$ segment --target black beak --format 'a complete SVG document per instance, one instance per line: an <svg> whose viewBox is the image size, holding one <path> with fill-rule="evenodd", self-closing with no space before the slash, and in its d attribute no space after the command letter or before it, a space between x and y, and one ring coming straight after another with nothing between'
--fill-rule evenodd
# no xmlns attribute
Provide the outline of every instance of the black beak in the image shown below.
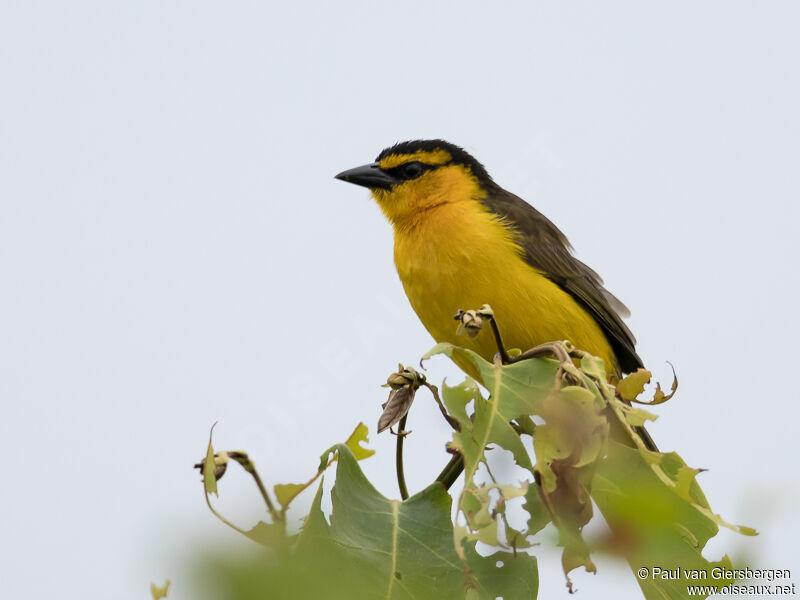
<svg viewBox="0 0 800 600"><path fill-rule="evenodd" d="M381 170L378 163L372 163L344 171L336 175L334 178L347 182L366 187L372 189L376 188L385 189L389 189L398 182L393 176Z"/></svg>

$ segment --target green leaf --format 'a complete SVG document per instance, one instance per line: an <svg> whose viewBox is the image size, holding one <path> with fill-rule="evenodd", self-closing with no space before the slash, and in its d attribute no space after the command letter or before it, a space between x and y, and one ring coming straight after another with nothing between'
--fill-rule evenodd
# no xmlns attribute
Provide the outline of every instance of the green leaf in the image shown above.
<svg viewBox="0 0 800 600"><path fill-rule="evenodd" d="M284 549L290 546L296 536L287 536L285 520L274 523L267 523L260 520L253 528L246 532L246 536L252 540L264 546L276 549Z"/></svg>
<svg viewBox="0 0 800 600"><path fill-rule="evenodd" d="M215 473L216 466L215 463L215 454L212 445L212 437L215 424L210 430L206 457L203 464L203 478L206 494L211 494L218 495L217 488L217 479Z"/></svg>
<svg viewBox="0 0 800 600"><path fill-rule="evenodd" d="M527 489L525 507L530 513L527 530L518 535L530 536L541 530L552 519L558 530L565 574L579 565L593 572L589 546L582 539L581 530L593 515L590 493L605 516L614 522L614 551L623 553L631 564L698 566L730 563L724 559L718 563L705 562L699 551L722 525L748 535L755 532L749 528L731 525L712 512L695 478L699 470L689 468L677 454L658 454L644 448L634 429L657 416L624 401L635 401L652 376L643 368L620 382L616 388L623 400L618 399L606 381L603 362L585 354L581 358L580 385L559 388L556 378L557 362L545 359L528 360L505 366L487 362L471 351L446 344L438 344L425 357L443 353L479 377L491 394L486 400L472 381L443 389L446 407L462 426L450 445L463 453L467 480L459 505L468 522L464 534L468 539L497 540L497 511L490 510L486 488L477 488L471 479L491 443L512 452L518 465L530 470L541 484ZM522 453L517 430L512 434L505 426L511 419L527 420L536 415L545 421L532 429L536 463L534 468ZM654 597L675 597L679 587L645 581L642 588ZM634 545L625 545L632 532L641 530L647 550L640 550ZM609 418L621 421L616 441L608 442ZM635 508L618 509L608 498L626 498ZM471 419L466 409L471 401L476 408ZM648 498L645 509L640 505L643 498ZM658 560L660 546L666 553ZM620 456L630 458L628 462L618 460ZM615 451L607 453L610 443Z"/></svg>
<svg viewBox="0 0 800 600"><path fill-rule="evenodd" d="M471 363L480 374L483 384L491 391L488 401L481 396L477 387L469 381L453 388L444 385L443 400L448 409L461 425L461 431L454 434L453 446L464 454L466 480L469 485L488 445L493 442L512 452L517 463L525 468L531 469L530 458L517 434L510 425L511 419L541 412L541 404L552 387L558 366L555 361L540 359L526 361L506 366L489 363L472 351L447 344L439 344L425 355L424 360L439 353ZM469 401L475 401L474 422L467 416L464 408Z"/></svg>
<svg viewBox="0 0 800 600"><path fill-rule="evenodd" d="M292 500L303 491L307 488L307 484L302 484L291 483L287 484L277 484L274 486L274 490L276 498L282 507L288 507Z"/></svg>
<svg viewBox="0 0 800 600"><path fill-rule="evenodd" d="M650 570L654 566L708 575L689 583L698 585L711 584L721 586L731 582L711 579L710 574L713 567L731 567L731 560L726 555L718 561L710 561L703 557L702 551L708 540L718 532L718 522L708 508L708 504L698 487L694 492L696 470L689 469L675 453L646 460L641 452L612 441L607 456L598 463L593 486L593 497L609 524L617 540L625 545L617 550L622 550L635 573L643 566ZM678 580L663 579L651 576L637 579L646 599L685 598L687 582L683 576Z"/></svg>
<svg viewBox="0 0 800 600"><path fill-rule="evenodd" d="M542 501L540 494L540 486L533 485L529 487L525 496L526 501L522 508L530 515L527 524L527 535L534 535L540 531L551 522L551 516L547 507Z"/></svg>
<svg viewBox="0 0 800 600"><path fill-rule="evenodd" d="M467 483L458 498L459 526L451 521L451 498L437 482L404 502L381 496L364 476L357 461L374 453L360 445L367 440L367 428L360 424L345 444L334 445L321 456L318 474L305 484L285 484L274 487L283 508L302 490L311 485L334 460L337 464L329 524L321 509L323 489L321 481L301 533L289 537L283 524L259 524L244 535L271 547L273 554L253 565L228 565L235 600L275 597L344 599L361 598L413 599L442 598L533 598L538 591L537 559L516 550L531 547L533 536L552 522L558 533L564 574L580 566L593 573L596 569L590 552L603 550L624 556L633 569L658 567L707 574L714 566L732 567L727 556L712 562L701 555L706 543L724 525L749 536L753 529L728 524L711 509L696 479L700 470L687 466L678 454L648 451L634 428L656 416L626 403L641 393L650 373L642 371L620 382L616 391L607 381L603 361L579 352L581 368L541 357L507 365L487 362L474 352L448 344L439 344L425 356L444 354L478 377L491 395L485 399L477 382L471 378L456 386L443 385L442 401L459 428L449 445L463 455ZM535 483L503 484L496 480L485 458L492 448L507 449ZM648 576L638 580L647 599L687 598L687 581ZM583 529L593 516L593 500L612 529L607 542L589 544L583 539ZM529 517L526 526L518 531L507 523L505 502L524 496ZM508 550L482 558L475 550L478 541ZM535 460L531 459L520 437L532 434ZM691 584L725 585L726 580L691 579ZM203 478L215 463L210 441ZM489 483L478 484L475 479L479 468L489 476Z"/></svg>
<svg viewBox="0 0 800 600"><path fill-rule="evenodd" d="M369 442L368 437L368 427L361 421L356 427L345 443L357 460L363 460L375 454L375 450L363 447L361 444L365 444Z"/></svg>
<svg viewBox="0 0 800 600"><path fill-rule="evenodd" d="M605 383L607 380L607 374L605 366L605 362L601 359L588 354L581 357L581 370L596 382L601 382Z"/></svg>
<svg viewBox="0 0 800 600"><path fill-rule="evenodd" d="M442 343L435 346L423 357L423 361L441 353L453 359L470 364L481 376L481 383L494 395L502 395L502 413L511 415L509 419L522 415L539 414L541 402L553 387L559 364L555 360L543 358L522 361L511 365L501 366L486 361L479 355L470 350L458 347L448 343Z"/></svg>
<svg viewBox="0 0 800 600"><path fill-rule="evenodd" d="M316 479L336 458L334 451L336 447L330 447L321 457L317 473L308 481L302 484L298 483L276 484L273 488L277 499L282 508L286 509L295 498L312 484ZM375 454L374 450L362 446L361 443L368 443L368 429L363 422L358 424L345 443L357 460L363 460ZM334 454L332 459L331 454Z"/></svg>
<svg viewBox="0 0 800 600"><path fill-rule="evenodd" d="M646 404L653 405L661 404L671 399L676 393L678 386L678 379L673 368L673 381L671 385L671 390L669 394L665 394L661 388L660 382L657 382L657 388L654 394L653 400Z"/></svg>
<svg viewBox="0 0 800 600"><path fill-rule="evenodd" d="M635 372L630 374L620 381L616 386L617 391L624 400L631 401L635 400L644 390L645 385L649 383L652 377L652 373L644 368L640 368Z"/></svg>
<svg viewBox="0 0 800 600"><path fill-rule="evenodd" d="M622 380L616 384L617 391L624 400L631 402L653 406L666 402L672 398L676 392L678 387L678 380L673 368L673 380L669 394L664 393L659 382L656 383L656 389L652 400L648 401L636 399L644 390L645 385L651 381L652 373L646 369L640 368L635 372L630 374Z"/></svg>
<svg viewBox="0 0 800 600"><path fill-rule="evenodd" d="M425 357L440 353L470 364L490 391L489 399L483 399L474 383L468 381L460 386L444 388L444 401L453 416L460 421L461 431L454 434L452 446L464 455L466 482L459 506L467 521L469 538L497 545L497 515L489 512L488 500L482 489L475 488L473 477L490 443L498 445L513 453L516 463L538 477L542 487L537 503L545 507L532 522L536 532L554 517L564 549L562 560L565 573L581 565L594 572L589 548L581 539L581 529L592 517L592 506L588 490L591 485L591 470L588 466L598 458L606 443L608 423L600 413L607 403L599 388L606 390L602 361L583 358L591 371L591 375L572 369L583 385L560 388L557 381L558 361L539 358L506 365L489 363L470 351L441 343ZM542 416L547 423L536 427L533 439L536 464L534 468L517 432L509 425L509 420L531 416ZM475 403L474 418L468 418L464 408L470 401ZM534 503L529 493L526 506ZM529 531L516 536L526 539Z"/></svg>
<svg viewBox="0 0 800 600"><path fill-rule="evenodd" d="M537 597L539 582L537 558L520 552L516 556L503 552L498 552L485 557L480 556L471 545L465 543L464 550L475 587L470 589L471 594L467 598L488 598L493 600L496 598L533 600Z"/></svg>
<svg viewBox="0 0 800 600"><path fill-rule="evenodd" d="M320 482L310 511L292 553L262 555L250 563L218 561L213 567L204 566L203 575L228 592L227 599L246 600L268 597L280 598L349 600L356 598L427 600L472 597L482 600L492 600L500 596L507 598L535 598L538 581L535 558L523 554L481 557L474 551L474 543L465 542L466 562L456 551L451 513L451 498L439 483L434 484L403 502L383 497L365 477L355 457L345 444L331 448L338 456L335 484L331 492L332 508L329 525L321 509L323 486ZM260 525L259 534L273 535ZM495 566L498 559L503 561L503 567Z"/></svg>
<svg viewBox="0 0 800 600"><path fill-rule="evenodd" d="M153 600L160 600L167 597L171 581L167 579L164 586L160 587L153 583L150 584L150 589Z"/></svg>
<svg viewBox="0 0 800 600"><path fill-rule="evenodd" d="M346 446L339 446L336 482L331 492L333 509L331 515L330 536L348 556L351 563L358 566L357 572L362 584L387 598L420 597L430 593L431 578L435 579L441 597L455 596L465 582L463 567L453 546L450 513L451 499L440 484L434 484L403 502L388 499L379 494L364 476L353 455Z"/></svg>
<svg viewBox="0 0 800 600"><path fill-rule="evenodd" d="M657 416L643 409L619 403L618 407L624 415L627 422L631 427L635 427L642 426L647 420L656 420Z"/></svg>

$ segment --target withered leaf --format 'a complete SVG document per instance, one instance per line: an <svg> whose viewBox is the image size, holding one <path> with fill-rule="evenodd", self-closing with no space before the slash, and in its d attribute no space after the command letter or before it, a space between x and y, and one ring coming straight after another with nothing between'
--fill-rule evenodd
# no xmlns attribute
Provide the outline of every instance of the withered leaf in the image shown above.
<svg viewBox="0 0 800 600"><path fill-rule="evenodd" d="M389 399L383 405L383 412L379 418L377 432L380 433L400 421L408 412L413 402L415 395L415 390L411 387L404 387L399 389L395 389L390 392Z"/></svg>

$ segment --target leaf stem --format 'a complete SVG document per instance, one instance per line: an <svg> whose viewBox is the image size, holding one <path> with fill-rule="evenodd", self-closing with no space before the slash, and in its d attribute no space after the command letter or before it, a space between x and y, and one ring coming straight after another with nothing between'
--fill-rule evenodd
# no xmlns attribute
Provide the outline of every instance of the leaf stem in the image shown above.
<svg viewBox="0 0 800 600"><path fill-rule="evenodd" d="M222 522L239 533L246 536L247 532L243 529L237 526L228 520L215 510L211 502L209 497L209 493L204 489L204 495L206 503L211 512Z"/></svg>
<svg viewBox="0 0 800 600"><path fill-rule="evenodd" d="M455 431L460 431L461 427L458 420L449 415L440 398L437 386L431 384L426 381L421 384L428 388L432 395L438 407L444 418Z"/></svg>

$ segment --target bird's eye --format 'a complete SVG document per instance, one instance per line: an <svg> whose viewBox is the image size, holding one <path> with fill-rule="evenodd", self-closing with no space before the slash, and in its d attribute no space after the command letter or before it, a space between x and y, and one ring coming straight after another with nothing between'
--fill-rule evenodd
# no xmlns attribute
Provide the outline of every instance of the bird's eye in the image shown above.
<svg viewBox="0 0 800 600"><path fill-rule="evenodd" d="M407 179L411 179L415 178L419 176L423 173L424 169L422 164L415 161L403 165L402 170L402 174L403 178Z"/></svg>

